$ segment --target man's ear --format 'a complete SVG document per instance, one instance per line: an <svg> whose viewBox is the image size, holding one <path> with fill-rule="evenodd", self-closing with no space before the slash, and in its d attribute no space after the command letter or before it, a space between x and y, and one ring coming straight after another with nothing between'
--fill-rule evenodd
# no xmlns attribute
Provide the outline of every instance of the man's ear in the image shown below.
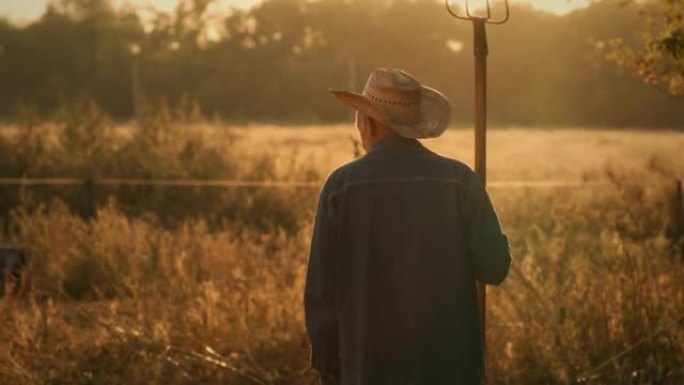
<svg viewBox="0 0 684 385"><path fill-rule="evenodd" d="M368 134L369 137L373 137L377 136L378 125L376 121L370 117L368 116L364 116L365 122L367 128Z"/></svg>
<svg viewBox="0 0 684 385"><path fill-rule="evenodd" d="M359 130L362 130L366 128L368 124L368 119L367 115L364 114L357 110L356 113L356 125Z"/></svg>

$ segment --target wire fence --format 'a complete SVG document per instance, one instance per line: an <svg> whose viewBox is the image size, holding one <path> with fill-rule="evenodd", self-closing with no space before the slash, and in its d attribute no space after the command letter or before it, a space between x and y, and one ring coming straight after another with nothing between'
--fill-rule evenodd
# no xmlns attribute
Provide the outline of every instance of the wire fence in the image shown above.
<svg viewBox="0 0 684 385"><path fill-rule="evenodd" d="M320 188L323 181L289 181L267 180L214 180L192 179L152 179L118 178L85 179L75 178L0 178L0 185L29 186L75 186L92 185L115 186L157 186L180 187L216 187L239 188ZM491 181L486 184L490 188L568 188L591 187L602 187L609 186L610 182L590 181L555 180L541 180L533 181L518 180L516 181Z"/></svg>
<svg viewBox="0 0 684 385"><path fill-rule="evenodd" d="M106 186L150 186L173 187L208 187L231 188L271 188L276 189L309 188L319 189L324 181L241 180L172 179L109 178L0 178L0 186L91 186L95 185ZM684 324L684 313L669 322L663 322L649 333L592 367L585 369L582 374L571 381L575 384L584 384L601 382L603 373L609 366L617 363L620 359L633 353L641 346L650 342L663 335L679 330ZM554 180L514 180L510 181L491 181L487 183L488 188L501 189L522 189L526 188L537 189L570 188L595 188L608 187L614 184L608 181ZM208 365L216 366L232 371L236 370L231 363L218 356L212 357L178 347L166 347L167 354L173 353L190 357ZM681 180L676 180L675 194L674 199L675 205L673 209L676 214L673 220L678 233L677 237L684 235L684 195ZM519 270L513 270L525 283L526 279Z"/></svg>
<svg viewBox="0 0 684 385"><path fill-rule="evenodd" d="M145 179L123 178L82 179L74 178L0 178L0 185L35 186L74 186L91 185L114 186L158 186L181 187L248 187L271 188L316 188L321 186L320 182L303 181L251 180L212 180L190 179Z"/></svg>

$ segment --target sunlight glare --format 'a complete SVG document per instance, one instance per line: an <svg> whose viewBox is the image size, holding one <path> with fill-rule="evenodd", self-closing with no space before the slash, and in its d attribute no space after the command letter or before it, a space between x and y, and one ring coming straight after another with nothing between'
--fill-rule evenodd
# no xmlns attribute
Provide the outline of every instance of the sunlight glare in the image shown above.
<svg viewBox="0 0 684 385"><path fill-rule="evenodd" d="M453 39L449 39L451 40L446 41L447 48L451 51L455 53L458 53L462 51L464 47L464 43L461 41Z"/></svg>
<svg viewBox="0 0 684 385"><path fill-rule="evenodd" d="M44 12L49 0L13 0L11 1L0 1L0 16L5 16L21 22L28 22L36 19ZM535 8L559 15L568 13L574 10L588 6L591 2L600 0L509 0L514 4L529 4ZM153 8L167 12L172 10L178 5L178 0L112 0L112 4L116 7L126 6L124 5L141 6L145 8ZM262 0L219 0L212 4L216 10L225 12L232 8L246 9L262 2ZM471 12L483 17L486 7L486 0L470 0ZM465 0L448 0L455 9L465 11ZM492 4L492 12L497 13L501 7L500 1L494 0Z"/></svg>
<svg viewBox="0 0 684 385"><path fill-rule="evenodd" d="M509 0L511 4L517 4L528 5L536 9L559 15L566 14L580 8L586 7L593 1L599 0ZM453 9L461 12L465 17L466 1L472 15L480 17L486 16L487 0L448 0ZM504 0L490 0L490 5L493 16L501 12Z"/></svg>
<svg viewBox="0 0 684 385"><path fill-rule="evenodd" d="M528 4L535 8L559 15L563 15L578 9L586 7L593 1L591 0L517 0L513 3L522 4Z"/></svg>

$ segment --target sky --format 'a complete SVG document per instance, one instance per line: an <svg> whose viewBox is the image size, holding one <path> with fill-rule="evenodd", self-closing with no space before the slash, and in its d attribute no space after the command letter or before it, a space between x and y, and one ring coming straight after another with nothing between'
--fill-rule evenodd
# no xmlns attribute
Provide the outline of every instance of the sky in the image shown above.
<svg viewBox="0 0 684 385"><path fill-rule="evenodd" d="M14 21L25 22L37 19L44 11L50 0L0 0L0 15L5 16ZM152 6L161 10L172 10L179 0L113 0L112 2L117 6L129 4L140 6ZM241 8L246 8L259 2L259 0L218 0L220 6L227 8L231 6Z"/></svg>
<svg viewBox="0 0 684 385"><path fill-rule="evenodd" d="M28 22L37 19L43 12L49 0L0 0L0 15L8 17L13 21L24 22ZM513 0L519 3L531 3L534 7L558 14L566 13L580 7L586 6L591 0ZM128 4L141 5L150 5L161 10L171 10L177 2L177 0L114 0L114 3L118 5ZM259 0L219 0L220 6L226 8L231 6L245 8L259 2Z"/></svg>

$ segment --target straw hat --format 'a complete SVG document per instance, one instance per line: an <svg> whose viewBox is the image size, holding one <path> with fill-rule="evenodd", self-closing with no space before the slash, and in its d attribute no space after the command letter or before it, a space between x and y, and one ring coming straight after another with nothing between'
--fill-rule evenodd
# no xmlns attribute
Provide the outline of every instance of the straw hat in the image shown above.
<svg viewBox="0 0 684 385"><path fill-rule="evenodd" d="M341 90L330 90L330 92L344 103L372 118L388 125L401 136L408 138L432 138L441 135L445 130L449 122L450 112L450 104L444 95L434 89L421 85L415 78L400 70L380 68L372 72L366 84L362 94Z"/></svg>

